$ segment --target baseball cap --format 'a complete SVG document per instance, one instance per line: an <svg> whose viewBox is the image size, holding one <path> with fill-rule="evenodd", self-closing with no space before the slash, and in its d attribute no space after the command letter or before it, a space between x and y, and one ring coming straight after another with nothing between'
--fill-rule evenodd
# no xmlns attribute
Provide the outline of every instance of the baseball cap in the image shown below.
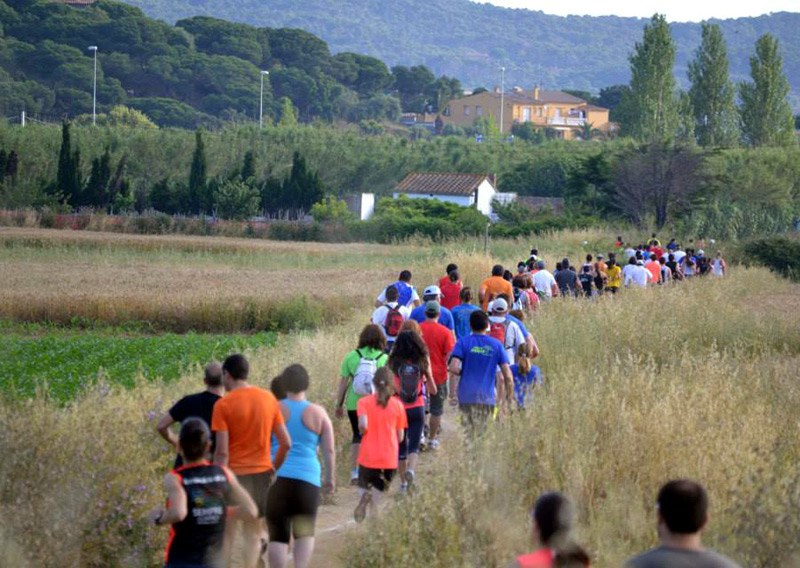
<svg viewBox="0 0 800 568"><path fill-rule="evenodd" d="M603 259L604 257L604 255L602 254L598 254L597 257L597 259Z"/></svg>
<svg viewBox="0 0 800 568"><path fill-rule="evenodd" d="M642 266L644 266L644 264L643 260L638 260L637 263L637 265Z"/></svg>
<svg viewBox="0 0 800 568"><path fill-rule="evenodd" d="M431 316L440 314L441 308L439 302L434 300L430 300L425 305L425 314Z"/></svg>
<svg viewBox="0 0 800 568"><path fill-rule="evenodd" d="M439 287L435 285L431 285L426 288L423 292L423 297L428 296L441 296L441 291Z"/></svg>
<svg viewBox="0 0 800 568"><path fill-rule="evenodd" d="M503 313L508 310L508 303L502 298L498 298L492 302L492 312L498 312Z"/></svg>

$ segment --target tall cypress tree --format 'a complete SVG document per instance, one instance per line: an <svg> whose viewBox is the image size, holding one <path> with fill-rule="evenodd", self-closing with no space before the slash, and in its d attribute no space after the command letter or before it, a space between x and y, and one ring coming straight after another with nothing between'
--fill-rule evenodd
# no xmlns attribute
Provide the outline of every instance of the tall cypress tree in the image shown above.
<svg viewBox="0 0 800 568"><path fill-rule="evenodd" d="M109 205L110 201L107 190L110 177L111 177L110 151L107 147L102 156L95 158L92 162L91 170L88 182L84 191L84 198L85 204L95 207L103 207Z"/></svg>
<svg viewBox="0 0 800 568"><path fill-rule="evenodd" d="M678 122L678 102L673 72L676 49L666 17L657 13L645 27L642 42L637 42L634 51L629 58L632 75L630 89L624 100L624 112L623 133L641 141L653 142L673 138L676 133Z"/></svg>
<svg viewBox="0 0 800 568"><path fill-rule="evenodd" d="M691 85L689 94L694 115L695 135L700 146L729 147L735 145L739 137L738 124L734 99L735 92L729 76L729 64L726 44L720 26L716 24L703 23L701 44L695 53L695 59L689 64L688 75Z"/></svg>
<svg viewBox="0 0 800 568"><path fill-rule="evenodd" d="M779 52L779 42L769 34L765 34L756 41L756 55L750 58L752 82L740 83L740 114L743 138L746 143L752 146L787 146L795 143L793 114L787 99L790 89L788 80L783 70L782 58Z"/></svg>
<svg viewBox="0 0 800 568"><path fill-rule="evenodd" d="M62 124L62 141L59 156L57 175L57 188L62 194L66 201L73 205L80 205L81 198L81 194L79 167L79 154L77 151L73 152L71 145L70 125L67 121Z"/></svg>
<svg viewBox="0 0 800 568"><path fill-rule="evenodd" d="M189 194L189 212L195 214L202 213L206 204L207 182L207 167L204 143L201 130L196 131L196 145L193 156L190 173L188 190Z"/></svg>
<svg viewBox="0 0 800 568"><path fill-rule="evenodd" d="M7 162L7 154L5 149L0 149L0 183L4 182L6 164Z"/></svg>
<svg viewBox="0 0 800 568"><path fill-rule="evenodd" d="M256 173L255 168L255 160L253 151L251 149L245 153L241 174L241 181L246 182L251 178L255 178Z"/></svg>

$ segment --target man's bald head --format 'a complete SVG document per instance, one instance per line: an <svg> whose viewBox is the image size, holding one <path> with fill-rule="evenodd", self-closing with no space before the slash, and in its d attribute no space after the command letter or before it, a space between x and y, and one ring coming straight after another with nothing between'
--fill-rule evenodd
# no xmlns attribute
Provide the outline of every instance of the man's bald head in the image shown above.
<svg viewBox="0 0 800 568"><path fill-rule="evenodd" d="M222 367L221 363L214 361L206 366L204 370L204 382L209 387L218 387L222 385Z"/></svg>

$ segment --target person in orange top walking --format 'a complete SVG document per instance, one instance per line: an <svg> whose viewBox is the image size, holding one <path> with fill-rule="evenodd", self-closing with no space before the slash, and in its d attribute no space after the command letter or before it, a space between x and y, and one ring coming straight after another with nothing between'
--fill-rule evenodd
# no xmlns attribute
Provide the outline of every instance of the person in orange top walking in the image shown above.
<svg viewBox="0 0 800 568"><path fill-rule="evenodd" d="M399 447L408 424L405 410L400 400L394 396L394 383L392 371L385 366L378 369L373 379L374 393L358 400L358 417L362 438L359 448L359 476L358 480L360 499L353 516L358 523L365 519L368 506L373 515L377 514L380 501L396 473L399 463Z"/></svg>
<svg viewBox="0 0 800 568"><path fill-rule="evenodd" d="M651 273L653 283L660 283L661 277L661 266L658 260L658 257L654 255L651 255L650 260L645 264L645 268Z"/></svg>
<svg viewBox="0 0 800 568"><path fill-rule="evenodd" d="M228 394L214 406L211 428L216 434L215 464L229 467L237 476L241 484L254 500L258 509L258 520L243 520L244 536L243 555L245 568L256 568L260 556L266 543L265 517L268 491L274 473L283 463L291 446L290 438L286 429L278 401L272 393L248 384L249 364L244 355L236 354L228 357L223 364L223 383ZM270 457L271 438L274 432L280 446L273 462Z"/></svg>
<svg viewBox="0 0 800 568"><path fill-rule="evenodd" d="M482 305L484 313L488 311L488 303L494 299L499 295L504 293L513 298L513 287L511 282L503 278L504 270L503 265L495 265L492 270L492 276L484 280L479 290L479 299Z"/></svg>

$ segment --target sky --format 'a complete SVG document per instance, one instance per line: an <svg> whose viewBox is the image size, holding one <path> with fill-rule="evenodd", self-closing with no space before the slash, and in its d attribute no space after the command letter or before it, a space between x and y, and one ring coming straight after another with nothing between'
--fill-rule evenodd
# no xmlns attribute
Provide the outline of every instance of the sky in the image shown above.
<svg viewBox="0 0 800 568"><path fill-rule="evenodd" d="M711 18L718 18L722 19L761 15L766 13L783 11L800 12L800 0L762 0L746 2L742 0L573 0L564 3L541 0L479 0L501 6L538 10L557 15L612 15L650 18L655 13L665 13L669 21L700 21Z"/></svg>

